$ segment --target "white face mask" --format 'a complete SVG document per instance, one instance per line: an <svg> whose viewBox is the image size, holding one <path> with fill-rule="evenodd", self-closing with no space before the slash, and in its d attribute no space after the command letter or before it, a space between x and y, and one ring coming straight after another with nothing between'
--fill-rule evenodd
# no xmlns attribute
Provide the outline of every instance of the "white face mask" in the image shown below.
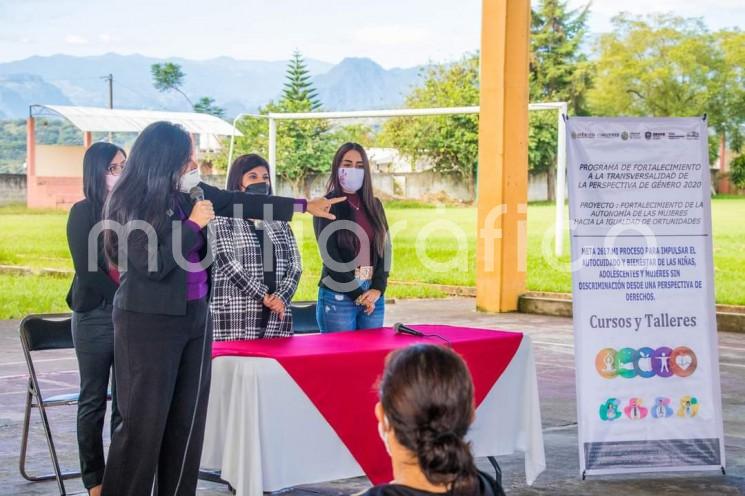
<svg viewBox="0 0 745 496"><path fill-rule="evenodd" d="M354 193L361 189L364 181L364 169L360 168L344 167L340 167L338 170L338 178L343 190L348 193Z"/></svg>
<svg viewBox="0 0 745 496"><path fill-rule="evenodd" d="M200 173L198 167L189 171L182 175L179 181L179 191L186 193L190 193L191 189L197 186L201 181Z"/></svg>
<svg viewBox="0 0 745 496"><path fill-rule="evenodd" d="M383 422L378 422L378 429L379 435L382 441L389 456L391 455L390 445L389 444L387 435L385 431L389 424L387 417L383 416Z"/></svg>
<svg viewBox="0 0 745 496"><path fill-rule="evenodd" d="M111 192L115 184L116 184L120 177L120 175L116 175L106 174L105 177L105 181L106 187L108 192Z"/></svg>

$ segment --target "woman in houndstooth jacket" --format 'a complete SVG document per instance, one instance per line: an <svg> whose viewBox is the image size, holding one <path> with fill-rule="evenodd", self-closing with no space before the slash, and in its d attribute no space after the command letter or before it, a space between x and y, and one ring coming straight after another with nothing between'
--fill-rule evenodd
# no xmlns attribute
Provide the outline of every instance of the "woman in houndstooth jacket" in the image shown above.
<svg viewBox="0 0 745 496"><path fill-rule="evenodd" d="M289 306L298 284L302 270L298 247L289 223L278 221L257 221L238 218L216 217L213 222L215 236L213 242L214 264L212 268L213 298L210 304L213 320L214 341L287 337L293 335L292 316ZM231 191L243 191L256 194L271 194L269 166L265 159L255 154L239 156L233 163L229 172L227 189Z"/></svg>

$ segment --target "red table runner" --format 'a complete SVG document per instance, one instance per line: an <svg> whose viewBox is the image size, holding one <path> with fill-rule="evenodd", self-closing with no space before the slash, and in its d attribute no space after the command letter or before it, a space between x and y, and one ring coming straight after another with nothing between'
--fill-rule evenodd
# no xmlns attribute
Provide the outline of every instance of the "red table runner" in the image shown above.
<svg viewBox="0 0 745 496"><path fill-rule="evenodd" d="M266 357L277 360L309 398L337 434L374 485L392 480L392 472L390 460L378 435L374 406L378 399L375 385L382 374L385 358L392 350L416 343L446 344L443 340L433 337L418 337L397 334L390 328L263 340L214 342L211 357L232 356ZM426 334L436 334L450 342L452 348L465 359L474 381L476 406L481 403L511 361L522 339L522 333L436 325L413 325L414 328Z"/></svg>

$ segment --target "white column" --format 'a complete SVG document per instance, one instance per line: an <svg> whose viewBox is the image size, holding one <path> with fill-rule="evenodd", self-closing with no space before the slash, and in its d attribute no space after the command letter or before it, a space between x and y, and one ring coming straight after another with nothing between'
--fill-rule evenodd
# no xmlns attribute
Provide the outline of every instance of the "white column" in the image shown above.
<svg viewBox="0 0 745 496"><path fill-rule="evenodd" d="M268 150L268 161L271 168L271 180L274 192L276 192L278 186L276 182L276 120L270 117L268 121L269 123Z"/></svg>
<svg viewBox="0 0 745 496"><path fill-rule="evenodd" d="M562 256L563 252L564 209L566 181L566 124L565 120L568 110L566 102L562 102L558 112L557 169L556 187L555 196L556 202L555 225L555 255L558 257Z"/></svg>

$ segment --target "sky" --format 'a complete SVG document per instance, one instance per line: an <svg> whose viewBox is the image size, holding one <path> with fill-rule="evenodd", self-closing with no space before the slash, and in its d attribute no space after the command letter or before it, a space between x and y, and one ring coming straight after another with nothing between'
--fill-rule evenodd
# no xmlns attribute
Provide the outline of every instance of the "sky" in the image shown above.
<svg viewBox="0 0 745 496"><path fill-rule="evenodd" d="M346 57L370 57L386 68L409 67L428 62L443 62L456 59L479 47L481 0L99 0L0 0L0 62L22 59L34 55L66 54L83 56L114 52L122 54L136 53L161 58L176 56L193 59L206 59L223 56L252 60L286 60L296 48L306 57L336 63ZM655 11L672 11L684 17L701 17L711 29L738 26L745 30L745 0L594 0L588 27L593 34L610 31L612 17L620 11L619 4L631 14L646 14L652 4ZM586 1L568 0L570 7L580 7Z"/></svg>

